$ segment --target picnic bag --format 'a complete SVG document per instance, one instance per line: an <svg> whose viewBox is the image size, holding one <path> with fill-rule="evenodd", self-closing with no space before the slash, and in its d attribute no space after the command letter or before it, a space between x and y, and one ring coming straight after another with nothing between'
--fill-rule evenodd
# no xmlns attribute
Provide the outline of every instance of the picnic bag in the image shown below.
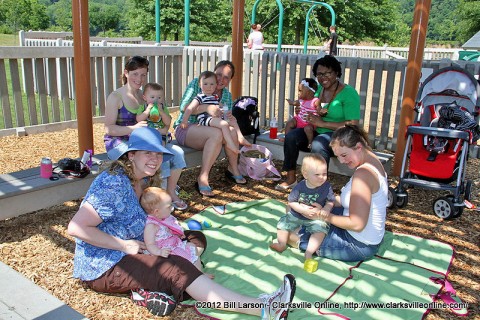
<svg viewBox="0 0 480 320"><path fill-rule="evenodd" d="M280 180L281 176L277 169L275 167L272 161L272 155L270 151L266 147L259 145L253 144L249 147L245 146L241 148L240 153L239 166L239 170L242 175L247 176L255 180Z"/></svg>

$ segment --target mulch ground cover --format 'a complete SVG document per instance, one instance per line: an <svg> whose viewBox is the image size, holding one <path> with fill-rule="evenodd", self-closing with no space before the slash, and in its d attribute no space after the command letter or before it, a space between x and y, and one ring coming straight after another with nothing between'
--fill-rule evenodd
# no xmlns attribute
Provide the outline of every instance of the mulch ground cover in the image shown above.
<svg viewBox="0 0 480 320"><path fill-rule="evenodd" d="M81 199L79 199L0 222L0 260L25 276L90 319L145 319L154 318L146 309L134 305L126 295L109 295L96 293L83 287L76 279L72 278L73 257L75 242L66 232L68 222L78 209ZM414 189L409 192L409 203L404 209L388 210L387 229L394 232L414 235L449 243L456 249L456 255L449 278L460 298L469 304L469 318L480 318L479 302L480 298L480 216L478 212L466 209L461 217L448 221L444 221L433 214L432 201L439 196L439 192ZM179 182L181 189L181 195L189 204L188 210L174 213L180 219L186 219L212 205L223 205L230 202L246 201L269 198L287 202L287 194L274 190L274 182L249 180L246 186L235 185L225 178L226 161L218 161L211 172L211 185L217 195L215 198L204 198L199 195L193 185L200 168L193 168L185 170ZM7 173L38 166L42 157L49 156L55 161L65 157L78 157L77 129L69 129L59 132L45 133L21 137L12 136L0 138L0 173ZM467 168L467 178L473 180L472 202L480 207L480 198L479 159L470 159ZM179 307L168 319L197 319L202 318L189 308ZM103 124L94 124L95 153L105 152L103 144ZM429 313L426 319L458 319L448 310L438 309ZM349 178L342 175L330 174L329 178L334 187L337 194ZM275 161L277 168L281 168L282 162ZM395 185L395 179L390 180Z"/></svg>

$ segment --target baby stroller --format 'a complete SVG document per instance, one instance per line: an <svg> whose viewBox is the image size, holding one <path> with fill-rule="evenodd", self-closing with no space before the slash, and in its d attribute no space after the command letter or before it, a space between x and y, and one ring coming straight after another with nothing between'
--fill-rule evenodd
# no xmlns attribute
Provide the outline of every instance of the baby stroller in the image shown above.
<svg viewBox="0 0 480 320"><path fill-rule="evenodd" d="M249 96L241 96L233 102L233 107L232 114L236 119L240 129L243 135L246 136L254 134L253 142L255 145L257 136L260 134L259 122L258 101L257 97Z"/></svg>
<svg viewBox="0 0 480 320"><path fill-rule="evenodd" d="M407 138L398 187L389 189L389 208L397 207L402 208L408 204L408 194L407 189L415 187L431 190L449 191L448 195L438 197L433 203L433 210L436 215L444 219L450 219L462 215L465 204L463 200L470 200L472 181L465 179L469 145L475 142L479 138L478 113L480 106L480 87L476 79L466 71L458 67L448 67L439 70L430 75L421 86L417 95L415 111L417 112L415 123L407 128Z"/></svg>

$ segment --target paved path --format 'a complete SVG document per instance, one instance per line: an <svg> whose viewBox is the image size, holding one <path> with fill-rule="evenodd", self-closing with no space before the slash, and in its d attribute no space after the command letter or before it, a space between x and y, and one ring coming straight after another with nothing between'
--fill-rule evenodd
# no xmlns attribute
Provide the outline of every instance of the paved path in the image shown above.
<svg viewBox="0 0 480 320"><path fill-rule="evenodd" d="M89 320L82 315L22 275L0 261L0 320Z"/></svg>

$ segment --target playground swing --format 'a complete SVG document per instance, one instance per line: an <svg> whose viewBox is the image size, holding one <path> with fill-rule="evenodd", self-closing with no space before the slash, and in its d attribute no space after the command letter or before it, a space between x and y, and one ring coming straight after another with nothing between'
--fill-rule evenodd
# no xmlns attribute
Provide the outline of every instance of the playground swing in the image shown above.
<svg viewBox="0 0 480 320"><path fill-rule="evenodd" d="M321 31L319 30L321 30L318 24L318 19L315 19L316 24L316 28L313 24L311 20L309 20L310 26L311 26L314 33L318 39L321 47L323 45L321 35L320 36Z"/></svg>

